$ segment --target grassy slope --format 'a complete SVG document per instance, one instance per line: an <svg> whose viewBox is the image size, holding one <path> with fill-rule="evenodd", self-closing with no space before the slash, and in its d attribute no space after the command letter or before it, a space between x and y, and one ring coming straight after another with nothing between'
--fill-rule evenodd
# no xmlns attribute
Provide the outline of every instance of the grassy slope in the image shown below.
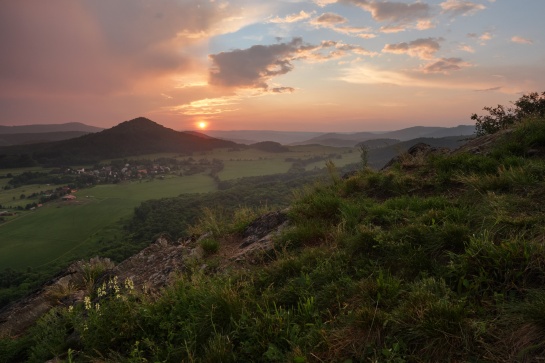
<svg viewBox="0 0 545 363"><path fill-rule="evenodd" d="M135 294L129 287L122 289L124 298L91 296L101 307L76 305L74 313L62 308L44 317L28 335L17 340L3 340L4 357L41 361L57 356L85 361L107 358L111 361L135 362L140 361L249 362L439 362L491 361L498 362L535 361L545 353L545 246L545 212L542 202L545 197L545 119L527 121L498 142L489 156L462 154L424 158L406 156L391 170L383 172L364 171L345 180L334 178L334 184L318 186L302 193L290 210L291 227L277 242L277 255L263 265L214 275L214 256L208 258L204 270L200 262L160 296Z"/></svg>

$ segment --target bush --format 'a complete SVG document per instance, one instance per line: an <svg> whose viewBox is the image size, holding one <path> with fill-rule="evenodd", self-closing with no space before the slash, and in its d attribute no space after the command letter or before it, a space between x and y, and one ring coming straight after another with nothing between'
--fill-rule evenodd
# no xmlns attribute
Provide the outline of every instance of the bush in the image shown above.
<svg viewBox="0 0 545 363"><path fill-rule="evenodd" d="M513 104L515 104L514 108L499 105L496 107L484 107L484 111L488 111L489 115L480 116L473 114L471 119L476 121L476 132L477 136L481 136L494 133L507 128L519 122L528 117L545 117L545 91L541 94L534 92L523 96Z"/></svg>

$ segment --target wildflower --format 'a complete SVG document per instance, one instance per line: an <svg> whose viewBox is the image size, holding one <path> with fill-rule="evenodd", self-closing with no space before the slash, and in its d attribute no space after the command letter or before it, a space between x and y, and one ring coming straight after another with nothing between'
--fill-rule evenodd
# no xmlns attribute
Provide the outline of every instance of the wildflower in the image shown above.
<svg viewBox="0 0 545 363"><path fill-rule="evenodd" d="M97 289L97 295L98 297L102 297L107 295L106 287L106 283L103 283L102 286Z"/></svg>
<svg viewBox="0 0 545 363"><path fill-rule="evenodd" d="M85 308L86 310L90 310L92 305L91 304L91 300L89 296L86 296L84 299Z"/></svg>
<svg viewBox="0 0 545 363"><path fill-rule="evenodd" d="M132 280L133 279L127 278L125 280L125 288L130 291L134 290L134 284Z"/></svg>
<svg viewBox="0 0 545 363"><path fill-rule="evenodd" d="M98 311L100 310L100 305L101 304L97 303L95 305L95 310Z"/></svg>
<svg viewBox="0 0 545 363"><path fill-rule="evenodd" d="M71 313L72 313L74 308L71 304L68 308L68 312Z"/></svg>

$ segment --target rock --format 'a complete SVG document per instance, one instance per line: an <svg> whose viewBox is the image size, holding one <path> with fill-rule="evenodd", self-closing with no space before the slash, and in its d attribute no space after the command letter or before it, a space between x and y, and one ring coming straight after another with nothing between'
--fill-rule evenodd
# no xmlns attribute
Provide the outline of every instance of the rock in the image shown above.
<svg viewBox="0 0 545 363"><path fill-rule="evenodd" d="M255 236L251 238L254 242L248 244L243 242L240 246L241 251L232 256L229 260L241 263L247 262L253 264L261 262L274 250L274 238L278 236L289 224L286 215L286 220L271 230L265 235L259 239Z"/></svg>
<svg viewBox="0 0 545 363"><path fill-rule="evenodd" d="M147 290L157 290L167 285L176 273L183 270L184 266L184 257L187 253L187 248L182 245L168 241L165 237L161 237L154 243L121 263L113 269L112 274L118 276L118 280L121 282L128 278L132 280L136 288L141 288L145 285Z"/></svg>
<svg viewBox="0 0 545 363"><path fill-rule="evenodd" d="M279 226L287 220L287 215L285 211L275 211L264 215L258 218L252 222L246 228L243 233L244 238L239 248L244 248L258 241L270 233L271 231Z"/></svg>

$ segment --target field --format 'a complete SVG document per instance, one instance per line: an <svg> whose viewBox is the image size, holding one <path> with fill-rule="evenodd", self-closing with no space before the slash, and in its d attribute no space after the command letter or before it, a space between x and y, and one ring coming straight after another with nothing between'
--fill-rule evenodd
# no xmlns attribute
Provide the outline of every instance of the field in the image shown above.
<svg viewBox="0 0 545 363"><path fill-rule="evenodd" d="M12 268L17 269L29 267L37 268L62 259L70 259L85 255L96 235L100 233L110 225L131 214L134 207L138 206L142 201L154 198L172 197L184 193L203 193L212 191L216 188L211 178L205 175L196 175L188 177L174 177L148 182L135 182L124 184L100 185L77 192L75 201L57 201L48 203L41 208L28 212L0 226L1 239L0 244L0 268Z"/></svg>
<svg viewBox="0 0 545 363"><path fill-rule="evenodd" d="M203 157L223 160L225 164L224 170L219 173L220 180L229 180L243 177L267 175L287 172L293 164L291 160L298 159L302 161L312 158L320 157L319 161L308 163L305 167L306 170L311 170L315 168L323 168L327 159L334 154L333 160L336 166L341 167L349 164L358 162L359 158L359 153L349 148L339 148L316 145L310 145L306 146L295 146L289 147L290 151L281 153L271 153L263 151L253 150L234 151L226 152L222 150L207 153Z"/></svg>
<svg viewBox="0 0 545 363"><path fill-rule="evenodd" d="M97 241L104 238L111 238L112 228L119 220L129 217L135 207L145 200L172 197L185 193L207 193L217 189L213 179L205 174L180 177L175 175L168 175L164 180L158 179L99 185L78 191L76 201L60 201L50 202L35 210L22 212L16 217L7 217L6 222L0 225L0 271L6 268L21 269L46 267L53 264L59 264L86 256L96 247ZM307 170L317 167L322 168L329 156L335 154L334 161L338 167L358 161L359 154L349 149L317 146L290 147L290 152L277 153L255 150L246 150L234 151L220 150L194 155L193 159L218 159L224 161L224 168L218 175L221 180L230 180L242 177L266 175L286 172L293 166L293 160L308 160L314 157L320 160L304 164ZM27 185L25 186L0 192L0 205L14 207L26 205L37 200L20 198L21 194L28 195L52 188L46 185ZM0 175L16 174L31 170L45 170L38 168L4 169ZM174 155L144 155L142 158L174 157ZM8 178L1 178L1 187L7 184Z"/></svg>

